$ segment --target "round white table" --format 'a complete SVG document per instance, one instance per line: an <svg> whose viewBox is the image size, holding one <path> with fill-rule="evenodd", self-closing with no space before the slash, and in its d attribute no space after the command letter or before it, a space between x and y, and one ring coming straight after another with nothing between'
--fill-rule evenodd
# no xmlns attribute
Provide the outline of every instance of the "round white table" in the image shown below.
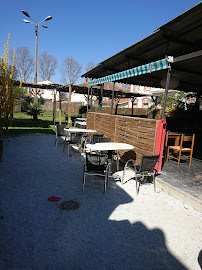
<svg viewBox="0 0 202 270"><path fill-rule="evenodd" d="M92 151L108 151L108 155L110 170L110 175L111 173L111 165L112 155L113 151L118 150L130 150L134 149L134 146L126 143L107 142L102 142L104 143L91 143L86 145L86 148ZM117 165L117 171L119 166L120 165Z"/></svg>
<svg viewBox="0 0 202 270"><path fill-rule="evenodd" d="M82 128L85 128L87 124L88 123L84 122L76 121L74 127L78 127L78 129L81 125Z"/></svg>
<svg viewBox="0 0 202 270"><path fill-rule="evenodd" d="M134 146L126 143L107 142L103 142L105 143L94 143L96 144L91 143L86 145L86 148L90 149L88 150L97 151L106 151L123 150L130 150L134 149Z"/></svg>
<svg viewBox="0 0 202 270"><path fill-rule="evenodd" d="M87 118L76 118L76 121L85 122L87 121Z"/></svg>
<svg viewBox="0 0 202 270"><path fill-rule="evenodd" d="M97 131L96 130L88 129L73 128L64 128L65 131L75 133L96 133Z"/></svg>

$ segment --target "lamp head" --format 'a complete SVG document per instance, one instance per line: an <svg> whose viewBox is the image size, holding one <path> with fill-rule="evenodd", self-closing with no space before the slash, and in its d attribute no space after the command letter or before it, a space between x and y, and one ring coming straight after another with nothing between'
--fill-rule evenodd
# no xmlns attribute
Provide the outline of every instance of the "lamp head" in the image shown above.
<svg viewBox="0 0 202 270"><path fill-rule="evenodd" d="M53 17L49 16L45 18L44 21L47 21L53 19L51 18Z"/></svg>
<svg viewBox="0 0 202 270"><path fill-rule="evenodd" d="M42 27L47 28L49 28L45 25L41 25Z"/></svg>
<svg viewBox="0 0 202 270"><path fill-rule="evenodd" d="M23 22L28 23L32 23L30 21L23 19Z"/></svg>
<svg viewBox="0 0 202 270"><path fill-rule="evenodd" d="M171 76L170 79L169 88L167 89L174 89L178 87L179 85L179 80L173 76ZM166 85L167 77L164 77L161 81L160 83L163 88L166 89Z"/></svg>
<svg viewBox="0 0 202 270"><path fill-rule="evenodd" d="M22 10L22 12L25 16L30 17L28 13L24 10Z"/></svg>

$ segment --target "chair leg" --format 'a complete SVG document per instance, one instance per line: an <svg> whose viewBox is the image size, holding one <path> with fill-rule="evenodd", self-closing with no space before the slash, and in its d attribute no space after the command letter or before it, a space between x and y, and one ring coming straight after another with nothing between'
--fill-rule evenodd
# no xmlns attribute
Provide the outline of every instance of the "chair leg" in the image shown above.
<svg viewBox="0 0 202 270"><path fill-rule="evenodd" d="M166 162L168 162L169 156L169 152L170 148L168 146L166 158Z"/></svg>
<svg viewBox="0 0 202 270"><path fill-rule="evenodd" d="M63 152L65 151L66 139L66 137L64 141Z"/></svg>
<svg viewBox="0 0 202 270"><path fill-rule="evenodd" d="M126 167L125 165L124 169L121 181L122 183L123 184L124 184L124 180L125 176Z"/></svg>
<svg viewBox="0 0 202 270"><path fill-rule="evenodd" d="M191 166L192 158L192 152L189 157L189 168Z"/></svg>
<svg viewBox="0 0 202 270"><path fill-rule="evenodd" d="M117 167L117 171L119 171L119 157L117 152L117 158L116 163Z"/></svg>
<svg viewBox="0 0 202 270"><path fill-rule="evenodd" d="M179 168L181 156L181 151L179 151L178 156L178 163L177 168Z"/></svg>
<svg viewBox="0 0 202 270"><path fill-rule="evenodd" d="M85 180L86 176L85 171L83 177L83 183L82 190L84 193Z"/></svg>
<svg viewBox="0 0 202 270"><path fill-rule="evenodd" d="M138 195L140 186L140 182L138 186L138 178L139 177L135 176L136 180L136 194Z"/></svg>
<svg viewBox="0 0 202 270"><path fill-rule="evenodd" d="M69 155L70 150L69 152L70 149L70 145L68 141L68 157Z"/></svg>
<svg viewBox="0 0 202 270"><path fill-rule="evenodd" d="M104 193L106 193L106 190L109 179L109 165L106 170L105 176L105 180Z"/></svg>
<svg viewBox="0 0 202 270"><path fill-rule="evenodd" d="M154 192L156 192L156 186L155 177L153 173L153 180L154 188Z"/></svg>
<svg viewBox="0 0 202 270"><path fill-rule="evenodd" d="M107 174L109 173L106 172L104 186L104 195L106 193L107 179Z"/></svg>

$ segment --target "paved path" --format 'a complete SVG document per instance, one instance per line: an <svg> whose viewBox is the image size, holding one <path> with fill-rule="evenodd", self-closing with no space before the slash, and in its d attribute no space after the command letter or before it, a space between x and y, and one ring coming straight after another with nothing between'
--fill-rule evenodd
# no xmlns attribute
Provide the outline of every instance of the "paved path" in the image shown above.
<svg viewBox="0 0 202 270"><path fill-rule="evenodd" d="M3 159L0 165L0 201L1 205L0 214L0 269L7 270L27 270L58 269L62 270L113 269L144 269L188 269L200 270L199 262L201 258L202 241L201 237L202 227L202 214L158 188L155 194L152 185L145 185L141 187L139 197L135 193L135 182L131 180L125 185L111 180L108 185L107 194L103 196L103 183L92 179L87 181L85 192L81 193L83 163L79 154L72 150L72 157L67 157L67 153L62 153L62 145L55 147L55 139L54 135L37 134L11 138L4 139L4 150ZM79 209L74 211L60 211L58 207L59 203L67 200L74 200L80 203ZM52 196L62 197L61 201L56 204L47 200Z"/></svg>

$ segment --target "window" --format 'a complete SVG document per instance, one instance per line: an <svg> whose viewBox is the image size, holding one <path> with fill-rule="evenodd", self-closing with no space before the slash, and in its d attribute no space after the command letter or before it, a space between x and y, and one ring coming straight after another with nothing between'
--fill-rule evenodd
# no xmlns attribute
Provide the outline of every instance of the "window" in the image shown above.
<svg viewBox="0 0 202 270"><path fill-rule="evenodd" d="M149 104L147 103L143 103L143 108L148 108L149 106Z"/></svg>

